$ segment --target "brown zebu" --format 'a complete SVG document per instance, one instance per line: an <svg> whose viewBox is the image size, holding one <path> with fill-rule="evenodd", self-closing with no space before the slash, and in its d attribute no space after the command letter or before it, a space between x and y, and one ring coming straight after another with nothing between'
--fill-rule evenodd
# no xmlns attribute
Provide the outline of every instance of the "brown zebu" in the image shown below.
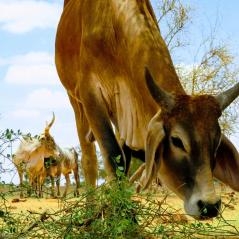
<svg viewBox="0 0 239 239"><path fill-rule="evenodd" d="M45 126L44 132L38 137L29 137L27 136L22 139L18 148L13 156L13 162L17 169L19 177L20 183L20 197L23 197L22 187L23 185L23 176L25 172L29 178L29 185L33 188L38 192L38 196L42 197L42 186L45 180L46 172L44 166L44 158L51 157L58 157L59 153L58 149L53 137L50 135L49 131L55 120L55 116L53 113L53 117L50 123Z"/></svg>
<svg viewBox="0 0 239 239"><path fill-rule="evenodd" d="M53 157L45 158L44 163L46 171L46 176L49 176L51 180L51 193L52 197L55 197L55 180L56 178L57 194L58 198L60 195L60 180L61 174L63 174L65 178L66 182L65 189L63 195L63 197L65 197L68 191L70 184L70 179L69 175L73 172L75 181L75 188L74 193L76 196L79 195L79 188L80 186L79 175L78 154L74 148L69 148L61 149L58 145L58 148L59 156L54 158Z"/></svg>
<svg viewBox="0 0 239 239"><path fill-rule="evenodd" d="M70 0L65 2L65 6L58 27L56 38L56 67L62 83L66 89L75 113L76 122L82 153L82 167L88 184L95 185L97 173L97 163L94 144L86 139L86 135L91 129L105 159L105 165L111 175L115 175L117 169L127 173L132 151L145 152L145 171L144 188L148 186L154 177L159 176L161 182L165 184L179 196L184 202L186 212L196 218L213 217L217 216L220 208L221 200L216 194L213 182L213 175L235 189L239 191L239 158L238 153L230 141L221 134L218 120L223 110L239 95L239 84L215 97L210 95L190 96L186 94L178 78L166 45L160 34L158 24L149 0L93 0ZM120 140L116 139L111 122L119 132Z"/></svg>

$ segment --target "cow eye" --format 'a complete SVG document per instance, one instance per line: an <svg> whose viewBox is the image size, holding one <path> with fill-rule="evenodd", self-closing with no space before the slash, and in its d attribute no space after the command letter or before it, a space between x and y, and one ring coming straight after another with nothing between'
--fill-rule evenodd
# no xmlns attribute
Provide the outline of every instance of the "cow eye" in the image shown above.
<svg viewBox="0 0 239 239"><path fill-rule="evenodd" d="M185 151L185 149L183 143L181 139L177 137L171 137L172 142L174 146L181 149Z"/></svg>

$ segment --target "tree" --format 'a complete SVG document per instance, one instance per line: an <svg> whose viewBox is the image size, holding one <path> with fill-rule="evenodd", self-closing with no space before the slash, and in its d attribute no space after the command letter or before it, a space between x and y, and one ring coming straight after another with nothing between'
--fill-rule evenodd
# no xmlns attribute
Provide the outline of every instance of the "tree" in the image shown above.
<svg viewBox="0 0 239 239"><path fill-rule="evenodd" d="M176 69L182 84L188 93L193 95L205 93L212 94L216 94L222 91L236 83L239 75L239 68L236 66L233 54L225 43L222 43L217 39L216 28L210 29L210 34L207 36L202 38L198 46L193 45L196 43L190 41L186 36L189 25L192 24L192 7L182 4L180 0L164 0L162 1L158 1L158 20L162 34L168 47L174 62L184 62L185 59L181 58L183 54L177 54L184 52L191 51L192 45L194 50L191 55L192 55L191 64L176 63L175 66ZM225 111L220 119L221 127L225 134L230 134L236 131L236 125L235 123L239 115L238 111L234 109L238 108L238 100Z"/></svg>
<svg viewBox="0 0 239 239"><path fill-rule="evenodd" d="M12 163L12 159L13 151L12 153L13 143L20 138L18 137L22 135L22 134L20 130L19 130L16 132L15 132L11 129L7 129L4 131L0 131L0 183L4 182L4 179L3 174L9 173L16 170Z"/></svg>

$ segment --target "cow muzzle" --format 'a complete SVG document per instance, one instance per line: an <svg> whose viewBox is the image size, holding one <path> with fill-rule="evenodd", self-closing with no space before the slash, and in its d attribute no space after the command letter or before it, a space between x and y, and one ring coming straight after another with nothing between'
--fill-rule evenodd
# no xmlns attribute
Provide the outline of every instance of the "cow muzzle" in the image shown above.
<svg viewBox="0 0 239 239"><path fill-rule="evenodd" d="M219 213L221 206L221 200L219 199L216 203L212 204L199 200L197 204L198 204L200 215L200 219L204 219L216 217Z"/></svg>
<svg viewBox="0 0 239 239"><path fill-rule="evenodd" d="M204 200L199 199L197 200L190 200L185 202L184 206L186 213L195 218L196 219L203 220L212 218L218 216L219 213L221 208L221 200L220 198L216 198L211 202Z"/></svg>

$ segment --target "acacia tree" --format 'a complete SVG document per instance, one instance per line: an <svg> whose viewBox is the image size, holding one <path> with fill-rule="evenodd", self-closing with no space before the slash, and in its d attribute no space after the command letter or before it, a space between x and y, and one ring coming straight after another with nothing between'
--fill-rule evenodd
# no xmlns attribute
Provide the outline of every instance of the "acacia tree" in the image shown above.
<svg viewBox="0 0 239 239"><path fill-rule="evenodd" d="M0 184L5 182L4 179L7 173L8 174L14 172L15 172L15 168L12 162L12 157L13 153L12 151L13 147L13 143L18 140L19 140L19 138L22 134L20 130L19 130L16 132L15 132L11 129L6 129L5 131L1 131L0 129Z"/></svg>
<svg viewBox="0 0 239 239"><path fill-rule="evenodd" d="M158 1L158 20L162 34L165 40L174 61L176 62L175 67L176 69L182 84L188 93L193 95L205 93L212 94L216 94L228 88L237 82L239 73L239 69L236 65L234 56L225 43L221 43L217 37L216 30L216 22L214 28L210 29L210 33L206 37L202 37L200 44L195 46L195 42L190 42L188 29L190 25L193 25L192 8L187 5L183 5L180 0L164 0L162 1ZM239 114L236 108L238 108L238 100L225 111L220 119L220 123L223 131L227 134L230 134L238 130L235 123ZM191 54L190 64L187 65L180 63L186 61L183 58L184 54L179 55L179 53L184 52L190 52L186 57Z"/></svg>

